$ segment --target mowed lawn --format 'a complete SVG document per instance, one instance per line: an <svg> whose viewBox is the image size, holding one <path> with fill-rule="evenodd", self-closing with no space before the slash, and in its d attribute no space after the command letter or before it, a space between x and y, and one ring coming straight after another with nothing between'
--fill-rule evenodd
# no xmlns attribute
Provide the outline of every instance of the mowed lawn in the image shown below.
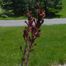
<svg viewBox="0 0 66 66"><path fill-rule="evenodd" d="M35 43L37 43L37 45L32 48L35 49L31 52L29 60L30 60L29 62L29 66L49 66L54 63L60 63L60 61L66 62L66 25L54 25L52 26L45 26L41 27L42 31L41 32L41 37L37 39ZM22 35L24 27L0 27L0 66L20 66L21 60L21 56L22 54L19 47L22 45L24 47L25 42L24 41Z"/></svg>

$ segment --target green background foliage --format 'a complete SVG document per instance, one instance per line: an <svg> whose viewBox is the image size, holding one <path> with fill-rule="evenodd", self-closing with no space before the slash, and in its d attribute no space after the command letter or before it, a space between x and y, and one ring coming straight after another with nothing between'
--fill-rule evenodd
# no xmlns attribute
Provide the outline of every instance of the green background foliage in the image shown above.
<svg viewBox="0 0 66 66"><path fill-rule="evenodd" d="M0 11L3 10L4 10L2 14L0 15L5 14L9 16L23 16L26 12L27 10L32 9L30 10L35 11L34 8L35 10L36 1L34 0L0 0ZM43 7L45 9L46 13L46 17L60 17L60 15L58 14L62 9L63 8L62 5L63 2L63 5L65 0L39 0L41 7Z"/></svg>

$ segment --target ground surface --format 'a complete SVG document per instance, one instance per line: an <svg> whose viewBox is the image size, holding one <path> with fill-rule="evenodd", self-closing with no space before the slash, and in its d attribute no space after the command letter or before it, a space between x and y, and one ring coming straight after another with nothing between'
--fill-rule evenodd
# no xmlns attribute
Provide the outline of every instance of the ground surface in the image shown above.
<svg viewBox="0 0 66 66"><path fill-rule="evenodd" d="M51 26L44 26L40 29L42 29L41 33L41 37L37 39L37 43L36 41L37 44L34 48L34 49L31 54L30 57L30 63L29 61L30 65L28 66L50 66L51 63L60 63L60 61L66 62L66 25L51 25L53 26L49 25ZM23 29L25 28L21 27L0 27L0 66L18 66L20 63L21 53L19 48L21 44L23 47L24 45L25 44L23 39L22 37Z"/></svg>
<svg viewBox="0 0 66 66"><path fill-rule="evenodd" d="M0 26L22 26L26 25L25 22L25 20L0 20ZM66 18L59 18L61 19L56 18L54 19L45 19L44 24L44 25L48 25L59 24L66 24Z"/></svg>
<svg viewBox="0 0 66 66"><path fill-rule="evenodd" d="M17 17L13 16L14 17L0 17L0 20L17 20L26 19L26 17L24 16Z"/></svg>

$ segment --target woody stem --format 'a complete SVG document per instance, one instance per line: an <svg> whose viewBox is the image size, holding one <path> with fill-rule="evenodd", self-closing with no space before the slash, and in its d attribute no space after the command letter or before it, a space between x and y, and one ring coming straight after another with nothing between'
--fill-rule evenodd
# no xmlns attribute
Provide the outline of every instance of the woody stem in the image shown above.
<svg viewBox="0 0 66 66"><path fill-rule="evenodd" d="M32 44L30 43L32 42L27 42L27 46L25 46L24 52L22 60L22 65L20 66L28 66L29 57Z"/></svg>

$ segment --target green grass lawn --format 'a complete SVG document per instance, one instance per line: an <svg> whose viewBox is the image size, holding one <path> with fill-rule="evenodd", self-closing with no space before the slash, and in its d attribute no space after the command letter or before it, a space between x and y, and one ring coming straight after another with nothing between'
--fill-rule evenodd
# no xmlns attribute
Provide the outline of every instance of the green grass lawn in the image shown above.
<svg viewBox="0 0 66 66"><path fill-rule="evenodd" d="M25 16L22 16L18 17L7 17L3 18L5 17L0 17L0 20L19 20L26 19L26 17Z"/></svg>
<svg viewBox="0 0 66 66"><path fill-rule="evenodd" d="M50 64L55 63L59 63L60 59L61 60L65 62L66 62L66 25L55 25L51 26L44 26L40 29L42 29L41 33L41 37L37 39L36 43L38 44L32 49L34 49L31 54L30 57L29 66L50 66ZM19 48L21 44L23 47L24 45L25 44L23 39L22 36L22 32L24 28L25 27L8 27L10 28L6 27L0 27L0 66L19 66L19 65L21 61L21 52Z"/></svg>

